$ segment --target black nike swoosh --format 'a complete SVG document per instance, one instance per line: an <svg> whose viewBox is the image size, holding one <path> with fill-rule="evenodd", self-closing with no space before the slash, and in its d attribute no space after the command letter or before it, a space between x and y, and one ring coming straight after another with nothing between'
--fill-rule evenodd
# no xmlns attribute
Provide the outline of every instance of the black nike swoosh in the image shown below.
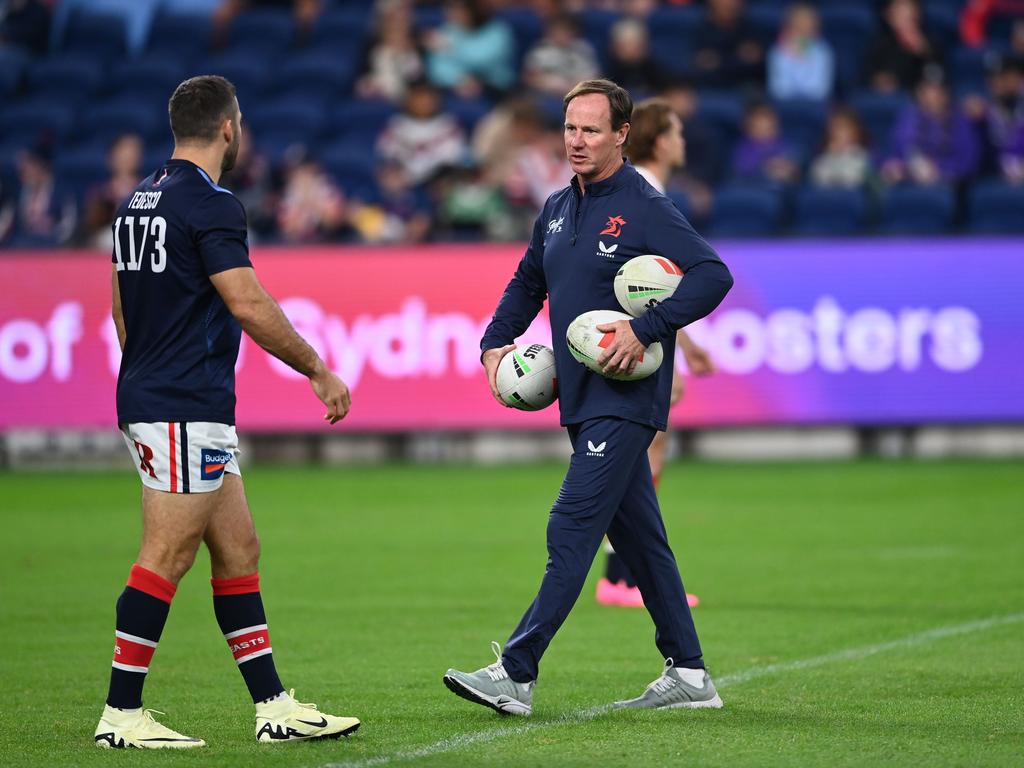
<svg viewBox="0 0 1024 768"><path fill-rule="evenodd" d="M296 721L313 727L321 728L327 726L328 722L326 718L322 718L322 721L318 723L314 722L300 720Z"/></svg>

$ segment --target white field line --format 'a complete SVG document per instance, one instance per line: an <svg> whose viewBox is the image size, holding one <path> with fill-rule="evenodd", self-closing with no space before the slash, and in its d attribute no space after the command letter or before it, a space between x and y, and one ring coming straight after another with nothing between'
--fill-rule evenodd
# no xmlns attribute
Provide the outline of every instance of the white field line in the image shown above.
<svg viewBox="0 0 1024 768"><path fill-rule="evenodd" d="M743 684L757 678L787 672L798 671L840 662L857 660L894 650L916 647L947 638L980 632L1002 626L1024 622L1024 612L932 629L895 640L792 661L755 667L716 679L716 687L721 688ZM457 751L473 744L486 743L501 738L539 731L568 723L589 721L613 708L610 704L574 710L552 720L524 723L457 735L417 749L396 752L362 760L325 764L320 768L367 768Z"/></svg>

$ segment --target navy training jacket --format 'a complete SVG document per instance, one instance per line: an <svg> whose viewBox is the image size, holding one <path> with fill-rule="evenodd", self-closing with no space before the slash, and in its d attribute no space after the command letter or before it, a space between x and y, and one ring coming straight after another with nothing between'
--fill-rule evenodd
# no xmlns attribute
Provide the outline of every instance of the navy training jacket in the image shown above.
<svg viewBox="0 0 1024 768"><path fill-rule="evenodd" d="M548 298L558 381L561 425L572 425L597 417L618 417L662 430L666 429L673 371L676 331L712 312L734 284L728 268L670 200L656 190L627 162L609 178L587 185L583 196L576 176L569 186L549 196L535 224L531 241L503 295L481 342L482 351L512 343L526 330ZM685 276L672 296L630 323L637 337L645 345L661 340L666 361L654 375L638 381L615 381L590 371L572 357L564 340L568 326L579 314L596 309L622 310L615 297L612 283L617 272L627 260L646 253L667 257L681 268Z"/></svg>

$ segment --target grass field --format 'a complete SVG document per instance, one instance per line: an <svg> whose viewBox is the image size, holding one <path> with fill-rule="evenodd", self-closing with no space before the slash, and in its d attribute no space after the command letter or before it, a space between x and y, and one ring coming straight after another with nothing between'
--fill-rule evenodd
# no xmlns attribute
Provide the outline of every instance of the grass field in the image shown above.
<svg viewBox="0 0 1024 768"><path fill-rule="evenodd" d="M0 716L0 766L243 766L408 765L611 766L672 765L1024 765L1024 467L1017 463L676 464L669 468L661 492L666 519L687 587L703 599L694 616L726 706L722 711L608 712L602 706L638 692L661 671L651 623L644 611L600 608L592 600L596 567L583 596L544 660L532 718L511 720L452 696L440 682L447 666L473 669L490 662L489 640L504 640L535 592L544 564L545 513L556 493L563 467L552 465L498 469L399 466L349 470L246 468L247 487L265 547L261 573L277 665L286 684L327 711L361 716L364 726L351 740L270 747L254 743L251 704L212 615L205 554L180 588L146 686L146 705L166 712L165 723L207 740L209 747L190 753L100 752L91 742L105 694L112 646L114 604L135 553L139 529L138 482L133 474L0 474Z"/></svg>

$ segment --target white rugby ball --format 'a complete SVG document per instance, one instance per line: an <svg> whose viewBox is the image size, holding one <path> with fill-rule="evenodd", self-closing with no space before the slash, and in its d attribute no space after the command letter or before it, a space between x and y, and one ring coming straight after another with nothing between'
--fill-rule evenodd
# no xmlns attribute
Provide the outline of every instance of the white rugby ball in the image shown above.
<svg viewBox="0 0 1024 768"><path fill-rule="evenodd" d="M622 308L633 317L640 317L648 310L673 294L683 276L681 269L671 260L661 256L651 255L642 255L629 260L620 268L614 279L614 293Z"/></svg>
<svg viewBox="0 0 1024 768"><path fill-rule="evenodd" d="M632 381L643 379L657 371L663 361L663 350L660 342L652 343L641 357L632 374L624 372L606 376L597 360L614 339L614 332L602 332L597 330L598 325L623 320L632 320L629 315L613 310L593 310L579 315L568 327L566 337L568 348L575 359L594 372L615 380Z"/></svg>
<svg viewBox="0 0 1024 768"><path fill-rule="evenodd" d="M501 360L497 369L496 382L500 398L509 406L526 411L536 411L548 407L557 399L557 381L554 353L552 349L540 344L532 344L525 348L518 348L507 353Z"/></svg>

